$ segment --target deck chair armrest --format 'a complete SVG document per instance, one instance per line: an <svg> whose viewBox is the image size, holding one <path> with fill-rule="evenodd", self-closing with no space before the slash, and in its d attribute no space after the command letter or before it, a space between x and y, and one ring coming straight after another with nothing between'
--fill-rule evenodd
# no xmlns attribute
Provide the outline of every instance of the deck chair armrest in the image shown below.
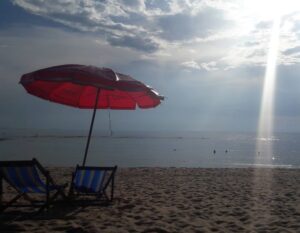
<svg viewBox="0 0 300 233"><path fill-rule="evenodd" d="M115 167L112 167L112 172L104 187L104 189L106 189L111 181L112 181L112 188L114 186L114 182L116 170L117 170L117 166L113 166Z"/></svg>
<svg viewBox="0 0 300 233"><path fill-rule="evenodd" d="M2 206L3 192L3 178L1 172L0 173L0 208Z"/></svg>
<svg viewBox="0 0 300 233"><path fill-rule="evenodd" d="M48 179L49 180L49 184L56 185L58 184L52 179L52 178L49 171L45 169L44 170L44 174L47 180Z"/></svg>
<svg viewBox="0 0 300 233"><path fill-rule="evenodd" d="M49 171L44 168L38 161L37 159L33 158L33 160L35 164L43 175L47 177L48 175L49 177Z"/></svg>
<svg viewBox="0 0 300 233"><path fill-rule="evenodd" d="M49 171L42 166L34 157L33 160L40 171L45 177L47 182L47 179L49 183L47 184L50 185L57 186L65 188L68 184L69 183L66 183L62 185L57 184L51 176Z"/></svg>
<svg viewBox="0 0 300 233"><path fill-rule="evenodd" d="M72 171L71 176L71 186L72 186L75 176L76 173L79 166L80 165L76 165L75 171Z"/></svg>
<svg viewBox="0 0 300 233"><path fill-rule="evenodd" d="M55 181L52 178L49 171L42 166L38 161L37 159L33 158L33 160L40 171L46 178L47 179L49 179L49 184L56 185Z"/></svg>

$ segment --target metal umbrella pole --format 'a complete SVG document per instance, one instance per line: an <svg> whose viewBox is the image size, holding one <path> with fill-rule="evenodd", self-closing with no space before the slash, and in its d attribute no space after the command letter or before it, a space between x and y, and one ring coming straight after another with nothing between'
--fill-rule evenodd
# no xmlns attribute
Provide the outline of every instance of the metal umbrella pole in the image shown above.
<svg viewBox="0 0 300 233"><path fill-rule="evenodd" d="M93 109L93 114L90 126L89 133L86 146L85 151L84 157L83 161L82 166L85 166L87 156L90 142L90 140L93 128L94 121L96 113L98 102L100 91L100 87L99 89L98 87L97 92L95 103L94 110Z"/></svg>

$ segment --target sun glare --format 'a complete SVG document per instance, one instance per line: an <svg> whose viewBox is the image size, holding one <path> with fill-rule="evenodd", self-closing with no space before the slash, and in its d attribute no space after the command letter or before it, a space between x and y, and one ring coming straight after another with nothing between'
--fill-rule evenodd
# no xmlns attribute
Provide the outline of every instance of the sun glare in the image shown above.
<svg viewBox="0 0 300 233"><path fill-rule="evenodd" d="M245 0L244 2L244 6L251 14L256 16L260 19L269 20L271 20L279 16L294 12L300 10L300 1L294 0L277 0L273 1L269 0Z"/></svg>

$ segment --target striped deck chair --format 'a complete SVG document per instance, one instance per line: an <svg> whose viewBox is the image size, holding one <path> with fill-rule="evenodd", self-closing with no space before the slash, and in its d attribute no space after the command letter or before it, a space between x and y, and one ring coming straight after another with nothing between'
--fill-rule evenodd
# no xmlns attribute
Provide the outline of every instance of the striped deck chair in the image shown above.
<svg viewBox="0 0 300 233"><path fill-rule="evenodd" d="M50 204L60 195L64 198L66 197L63 191L67 184L63 185L56 185L50 175L48 171L44 169L40 163L35 159L23 161L0 161L0 212L2 212L7 208L11 206L35 206L40 207L39 212L47 208L48 210ZM18 194L8 202L3 202L3 179L12 187L16 190ZM33 194L40 194L45 195L45 200L37 200L32 198ZM30 204L15 204L21 197L30 202Z"/></svg>
<svg viewBox="0 0 300 233"><path fill-rule="evenodd" d="M106 202L112 202L114 193L114 178L117 166L113 167L93 167L81 166L77 165L75 172L72 175L72 179L69 193L69 197L73 199L79 196L84 196L88 195L90 196L92 195L96 197L96 201L104 199ZM110 195L107 195L107 190L110 185Z"/></svg>

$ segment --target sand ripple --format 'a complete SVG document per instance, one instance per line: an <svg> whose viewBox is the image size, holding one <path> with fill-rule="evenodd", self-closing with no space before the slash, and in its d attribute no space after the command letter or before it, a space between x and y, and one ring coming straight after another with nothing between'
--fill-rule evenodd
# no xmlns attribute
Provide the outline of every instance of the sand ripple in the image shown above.
<svg viewBox="0 0 300 233"><path fill-rule="evenodd" d="M294 169L202 169L180 168L132 168L130 169L119 169L117 174L115 200L113 206L92 206L88 207L74 206L56 206L47 213L37 216L12 209L7 211L6 215L1 217L0 232L67 232L71 233L84 232L142 232L146 233L193 232L300 232L300 170ZM62 183L70 178L71 169L56 168L51 171L57 177L63 177Z"/></svg>

